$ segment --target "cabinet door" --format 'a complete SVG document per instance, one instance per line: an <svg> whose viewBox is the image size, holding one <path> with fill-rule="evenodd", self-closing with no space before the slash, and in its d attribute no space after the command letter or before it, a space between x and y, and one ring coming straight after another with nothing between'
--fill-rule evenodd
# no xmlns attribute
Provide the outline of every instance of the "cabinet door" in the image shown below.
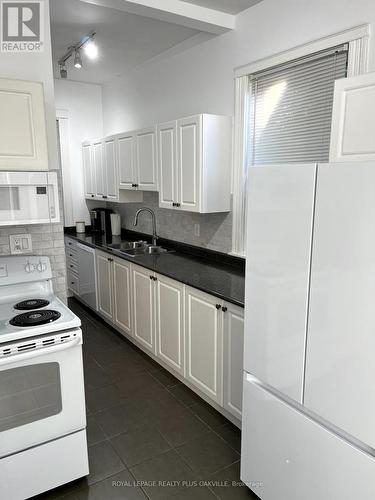
<svg viewBox="0 0 375 500"><path fill-rule="evenodd" d="M136 138L136 142L137 152L136 156L137 168L137 179L138 189L142 190L157 191L158 187L157 178L157 166L156 143L156 132L155 127L149 128L137 131Z"/></svg>
<svg viewBox="0 0 375 500"><path fill-rule="evenodd" d="M114 321L123 331L132 336L132 315L131 306L132 308L131 293L132 289L131 284L131 267L130 263L122 259L114 258L113 267L114 284L113 288L114 292Z"/></svg>
<svg viewBox="0 0 375 500"><path fill-rule="evenodd" d="M159 206L163 208L169 208L173 207L173 203L177 203L177 167L176 162L177 158L176 145L176 121L172 121L161 125L158 128L158 147L159 169Z"/></svg>
<svg viewBox="0 0 375 500"><path fill-rule="evenodd" d="M307 320L307 313L315 186L316 165L284 165L278 166L253 167L249 169L249 185L247 222L246 297L244 370L299 402L302 401Z"/></svg>
<svg viewBox="0 0 375 500"><path fill-rule="evenodd" d="M119 182L120 189L132 189L134 183L136 183L136 163L135 159L136 155L136 141L134 132L131 132L126 134L118 135L116 139L118 160Z"/></svg>
<svg viewBox="0 0 375 500"><path fill-rule="evenodd" d="M97 275L98 297L98 311L106 318L112 321L113 317L113 308L112 285L113 278L112 275L112 259L105 253L97 251L96 253Z"/></svg>
<svg viewBox="0 0 375 500"><path fill-rule="evenodd" d="M182 119L177 121L177 144L178 158L177 162L178 174L178 201L182 210L186 210L194 212L199 212L200 208L200 193L201 171L202 157L201 159L202 125L202 117L199 115L189 118Z"/></svg>
<svg viewBox="0 0 375 500"><path fill-rule="evenodd" d="M93 165L92 148L92 144L84 144L82 147L82 159L83 163L84 179L85 197L90 198L95 197L95 179Z"/></svg>
<svg viewBox="0 0 375 500"><path fill-rule="evenodd" d="M371 447L375 448L375 392L372 386L375 375L374 353L375 349L375 311L374 307L375 287L375 233L374 229L375 213L375 163L357 162L357 163L318 165L318 172L312 265L309 322L307 342L305 393L305 405L319 415Z"/></svg>
<svg viewBox="0 0 375 500"><path fill-rule="evenodd" d="M106 191L105 196L111 201L118 201L118 190L117 169L114 138L107 138L104 143L104 150L105 172L105 177Z"/></svg>
<svg viewBox="0 0 375 500"><path fill-rule="evenodd" d="M105 184L105 178L103 162L103 145L101 141L93 143L93 151L94 167L96 184L95 188L96 192L96 197L104 198L106 190Z"/></svg>
<svg viewBox="0 0 375 500"><path fill-rule="evenodd" d="M134 337L139 342L147 349L156 354L155 339L154 310L154 282L150 277L154 277L154 273L144 268L138 266L132 265L133 306L134 318Z"/></svg>
<svg viewBox="0 0 375 500"><path fill-rule="evenodd" d="M199 389L217 403L221 405L223 401L222 389L223 367L222 350L223 336L223 314L220 308L222 302L214 297L189 287L186 287L185 294L185 326L186 348L186 378Z"/></svg>
<svg viewBox="0 0 375 500"><path fill-rule="evenodd" d="M48 155L46 131L43 85L39 82L33 82L17 80L0 79L0 170L15 170L19 171L36 170L48 170Z"/></svg>
<svg viewBox="0 0 375 500"><path fill-rule="evenodd" d="M156 326L157 348L157 356L176 371L183 375L184 373L184 351L183 296L184 286L180 283L161 275L157 275L156 288Z"/></svg>
<svg viewBox="0 0 375 500"><path fill-rule="evenodd" d="M223 335L224 347L224 408L234 415L237 418L241 420L242 414L242 399L243 377L244 330L244 309L229 303L225 303L223 319L224 323Z"/></svg>
<svg viewBox="0 0 375 500"><path fill-rule="evenodd" d="M374 139L375 121L375 73L369 73L353 77L340 79L335 82L334 101L333 105L331 135L330 156L330 162L343 161L371 160L375 159L375 143Z"/></svg>

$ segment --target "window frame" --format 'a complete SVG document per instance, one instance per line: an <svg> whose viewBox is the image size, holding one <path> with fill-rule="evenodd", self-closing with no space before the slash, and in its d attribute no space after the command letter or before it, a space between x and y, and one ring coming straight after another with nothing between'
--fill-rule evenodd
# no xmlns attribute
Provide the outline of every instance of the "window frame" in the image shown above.
<svg viewBox="0 0 375 500"><path fill-rule="evenodd" d="M235 69L235 100L233 166L232 182L233 204L232 249L231 254L242 257L246 257L246 219L247 197L248 143L248 116L251 111L250 106L249 81L252 74L282 64L343 44L349 44L348 57L348 65L347 78L368 72L368 65L369 25L365 24L291 49L254 62L250 64Z"/></svg>

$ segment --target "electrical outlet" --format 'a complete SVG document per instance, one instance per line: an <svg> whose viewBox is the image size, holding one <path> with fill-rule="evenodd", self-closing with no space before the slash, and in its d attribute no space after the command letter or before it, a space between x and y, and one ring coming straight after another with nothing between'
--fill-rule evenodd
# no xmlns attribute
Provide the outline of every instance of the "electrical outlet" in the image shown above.
<svg viewBox="0 0 375 500"><path fill-rule="evenodd" d="M28 253L32 251L32 245L31 234L20 234L18 235L10 235L9 237L11 254L17 254Z"/></svg>
<svg viewBox="0 0 375 500"><path fill-rule="evenodd" d="M198 237L200 236L200 224L195 224L194 227L194 235Z"/></svg>

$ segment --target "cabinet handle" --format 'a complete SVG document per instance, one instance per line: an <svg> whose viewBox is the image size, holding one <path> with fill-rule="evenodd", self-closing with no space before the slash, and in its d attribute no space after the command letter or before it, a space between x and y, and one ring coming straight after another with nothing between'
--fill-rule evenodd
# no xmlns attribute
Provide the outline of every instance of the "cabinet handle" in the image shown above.
<svg viewBox="0 0 375 500"><path fill-rule="evenodd" d="M222 306L222 311L225 313L227 311L227 307L225 305L223 308Z"/></svg>
<svg viewBox="0 0 375 500"><path fill-rule="evenodd" d="M223 307L219 304L216 304L216 309L218 310L222 308Z"/></svg>
<svg viewBox="0 0 375 500"><path fill-rule="evenodd" d="M107 258L108 262L113 262L113 259L111 258Z"/></svg>

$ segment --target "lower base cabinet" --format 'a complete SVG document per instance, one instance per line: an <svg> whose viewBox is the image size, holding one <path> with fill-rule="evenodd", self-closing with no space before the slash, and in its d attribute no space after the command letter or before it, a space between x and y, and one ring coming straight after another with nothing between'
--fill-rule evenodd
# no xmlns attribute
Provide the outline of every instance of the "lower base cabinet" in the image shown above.
<svg viewBox="0 0 375 500"><path fill-rule="evenodd" d="M224 396L223 407L233 415L240 420L242 419L243 378L243 364L244 342L244 309L226 302L223 308L224 314L223 332L224 354L223 360L224 384L223 390Z"/></svg>
<svg viewBox="0 0 375 500"><path fill-rule="evenodd" d="M222 308L223 302L210 295L190 287L186 287L186 291L185 312L186 316L185 323L186 345L186 378L194 385L218 404L222 406L223 400L223 318Z"/></svg>
<svg viewBox="0 0 375 500"><path fill-rule="evenodd" d="M133 335L136 340L148 350L156 355L155 328L155 309L154 305L155 295L154 287L155 275L154 273L140 266L132 265L132 291L133 301L134 323Z"/></svg>
<svg viewBox="0 0 375 500"><path fill-rule="evenodd" d="M169 278L161 275L156 275L156 295L155 299L156 315L156 333L157 355L160 359L175 371L184 377L184 362L184 285Z"/></svg>
<svg viewBox="0 0 375 500"><path fill-rule="evenodd" d="M145 268L101 251L97 251L98 301L99 314L122 332L133 338L141 348L150 353L197 389L240 421L242 413L244 314L243 309L206 293L149 270Z"/></svg>

